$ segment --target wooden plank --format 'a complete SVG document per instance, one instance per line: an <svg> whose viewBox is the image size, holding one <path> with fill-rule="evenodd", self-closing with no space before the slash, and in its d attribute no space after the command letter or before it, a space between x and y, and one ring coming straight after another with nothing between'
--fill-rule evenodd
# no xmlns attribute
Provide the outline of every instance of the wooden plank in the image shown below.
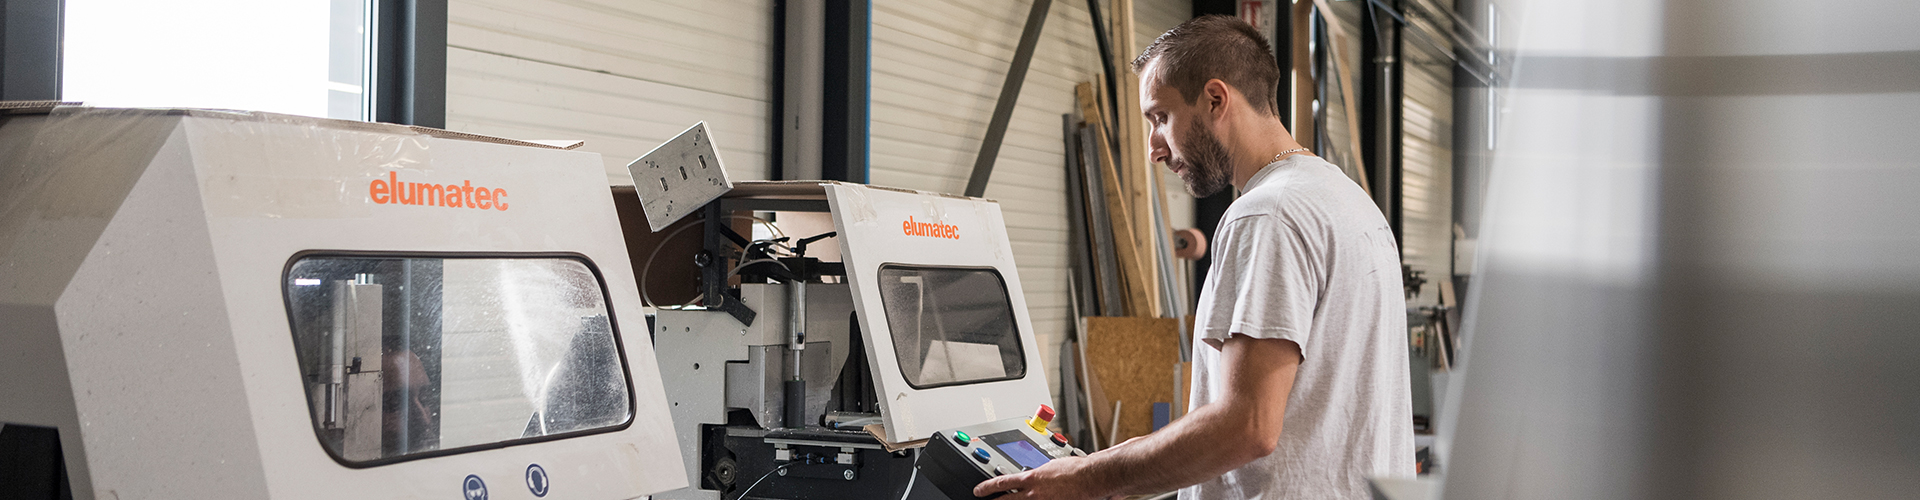
<svg viewBox="0 0 1920 500"><path fill-rule="evenodd" d="M1164 316L1159 267L1154 264L1158 247L1153 236L1152 205L1149 192L1151 184L1147 177L1152 166L1146 157L1145 123L1141 113L1138 75L1131 71L1131 61L1136 54L1134 13L1133 0L1115 0L1112 32L1115 37L1115 67L1125 75L1118 79L1118 115L1112 119L1120 150L1116 166L1121 173L1133 245L1148 252L1136 252L1136 280L1146 297L1147 307L1129 313L1138 316Z"/></svg>
<svg viewBox="0 0 1920 500"><path fill-rule="evenodd" d="M1081 140L1080 125L1069 115L1062 115L1067 205L1069 262L1074 293L1070 299L1077 311L1084 311L1088 314L1098 315L1098 263L1093 251L1093 241L1082 183L1084 166L1081 160L1084 156L1079 154Z"/></svg>
<svg viewBox="0 0 1920 500"><path fill-rule="evenodd" d="M1083 315L1094 316L1115 316L1124 315L1124 294L1120 278L1120 265L1116 255L1114 232L1107 209L1106 189L1102 185L1098 157L1108 146L1096 142L1096 131L1102 126L1096 122L1080 128L1080 151L1084 209L1087 214L1089 239L1095 264L1098 307Z"/></svg>
<svg viewBox="0 0 1920 500"><path fill-rule="evenodd" d="M1179 394L1175 394L1175 400L1173 400L1173 418L1178 419L1187 415L1187 408L1192 402L1192 394L1194 394L1194 363L1180 362L1173 364L1173 381L1179 384Z"/></svg>
<svg viewBox="0 0 1920 500"><path fill-rule="evenodd" d="M1153 293L1157 285L1152 280L1150 256L1140 250L1151 247L1138 239L1145 234L1138 229L1139 218L1148 215L1139 208L1126 188L1128 180L1122 162L1126 157L1112 150L1106 150L1113 168L1103 170L1101 175L1114 181L1103 189L1110 200L1117 200L1117 206L1109 210L1110 220L1116 247L1133 246L1119 257L1119 264L1123 270L1121 284L1128 306L1125 312L1110 315L1156 316L1157 299ZM1109 132L1125 128L1124 121L1105 115L1103 108L1098 110L1101 114L1101 121ZM1095 102L1105 102L1106 98L1101 87L1094 86ZM1118 144L1116 139L1111 139L1109 144ZM1112 217L1117 213L1125 217ZM1123 105L1128 99L1120 99Z"/></svg>
<svg viewBox="0 0 1920 500"><path fill-rule="evenodd" d="M1118 443L1151 432L1153 403L1176 403L1175 380L1170 376L1179 366L1177 320L1172 318L1110 317L1087 317L1086 351L1092 379L1098 383L1101 395L1106 401L1094 401L1110 415L1115 402L1120 404L1121 414L1117 424ZM1113 428L1104 425L1100 427L1105 432Z"/></svg>
<svg viewBox="0 0 1920 500"><path fill-rule="evenodd" d="M1120 282L1125 293L1126 315L1145 316L1152 312L1151 296L1144 293L1146 286L1142 279L1146 274L1142 268L1144 263L1139 254L1140 246L1130 242L1137 242L1133 229L1132 213L1129 209L1118 180L1119 175L1111 152L1106 148L1099 148L1099 158L1103 188L1106 193L1109 221L1114 233L1114 249L1122 269ZM1089 122L1096 122L1101 115L1093 84L1084 82L1076 87L1076 95L1080 97L1080 105L1084 116L1090 117ZM1105 132L1096 128L1095 144L1107 144Z"/></svg>
<svg viewBox="0 0 1920 500"><path fill-rule="evenodd" d="M1155 256L1154 264L1161 275L1160 280L1156 282L1160 289L1161 316L1170 317L1180 317L1186 314L1185 296L1173 252L1173 232L1172 221L1168 212L1170 201L1162 176L1157 175L1157 164L1148 164L1148 169L1155 169L1146 177L1149 181L1154 221L1153 229Z"/></svg>
<svg viewBox="0 0 1920 500"><path fill-rule="evenodd" d="M1292 57L1293 67L1291 68L1292 100L1289 104L1292 115L1293 135L1298 143L1311 147L1315 144L1316 128L1312 125L1315 119L1311 104L1317 98L1317 86L1312 74L1312 55L1309 50L1311 39L1310 13L1314 7L1311 2L1292 3L1290 18L1292 22Z"/></svg>

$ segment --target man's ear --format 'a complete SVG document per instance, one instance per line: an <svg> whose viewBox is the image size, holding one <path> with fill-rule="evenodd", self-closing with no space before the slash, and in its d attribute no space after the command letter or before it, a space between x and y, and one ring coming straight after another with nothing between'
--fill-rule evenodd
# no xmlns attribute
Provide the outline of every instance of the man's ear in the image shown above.
<svg viewBox="0 0 1920 500"><path fill-rule="evenodd" d="M1206 111L1215 119L1223 117L1228 103L1233 99L1232 93L1226 83L1218 79L1210 79L1204 84L1201 98L1207 106Z"/></svg>

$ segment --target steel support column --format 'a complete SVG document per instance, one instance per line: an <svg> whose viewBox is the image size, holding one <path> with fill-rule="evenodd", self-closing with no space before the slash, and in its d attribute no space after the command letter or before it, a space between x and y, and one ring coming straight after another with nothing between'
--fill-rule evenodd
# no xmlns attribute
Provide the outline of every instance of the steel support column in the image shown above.
<svg viewBox="0 0 1920 500"><path fill-rule="evenodd" d="M0 100L60 100L63 21L64 2L60 0L5 0L0 5Z"/></svg>
<svg viewBox="0 0 1920 500"><path fill-rule="evenodd" d="M371 66L371 90L367 95L371 111L372 121L439 128L444 128L446 119L446 41L448 24L447 0L375 0L369 22L374 57Z"/></svg>

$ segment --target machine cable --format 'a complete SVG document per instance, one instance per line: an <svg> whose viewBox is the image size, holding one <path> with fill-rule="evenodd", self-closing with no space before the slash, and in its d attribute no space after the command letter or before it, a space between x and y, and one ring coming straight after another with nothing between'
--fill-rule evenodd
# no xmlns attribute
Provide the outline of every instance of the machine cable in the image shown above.
<svg viewBox="0 0 1920 500"><path fill-rule="evenodd" d="M747 488L736 498L741 499L746 499L748 494L764 480L778 472L782 471L798 462L791 462L776 467L764 474Z"/></svg>
<svg viewBox="0 0 1920 500"><path fill-rule="evenodd" d="M647 285L650 271L661 250L665 248L667 242L691 229L703 226L698 224L689 224L669 233L649 255L642 267L640 278L640 287L644 306L660 309L678 309L688 307L704 298L704 294L698 294L684 304L673 306L660 306L651 301ZM778 236L772 240L759 240L755 242L785 240L787 235L770 221L759 217L747 216L729 215L725 218L745 220L756 222L768 228L769 232ZM729 275L733 272L738 272L739 268L735 268Z"/></svg>
<svg viewBox="0 0 1920 500"><path fill-rule="evenodd" d="M828 464L832 462L831 458L810 453L801 453L794 460L776 467L764 474L742 492L736 499L744 500L751 491L767 478L788 468L794 465L807 464Z"/></svg>

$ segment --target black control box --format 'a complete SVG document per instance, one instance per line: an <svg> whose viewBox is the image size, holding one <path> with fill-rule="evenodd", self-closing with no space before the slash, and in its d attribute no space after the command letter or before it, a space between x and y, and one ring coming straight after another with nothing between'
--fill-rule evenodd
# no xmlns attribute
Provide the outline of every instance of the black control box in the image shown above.
<svg viewBox="0 0 1920 500"><path fill-rule="evenodd" d="M1083 452L1068 445L1064 437L1058 434L1044 431L1044 420L1038 423L1043 427L1036 429L1031 419L1014 418L936 432L931 436L917 463L920 473L952 500L968 500L979 498L998 498L1000 494L977 498L972 492L975 486L993 477L1037 468L1054 459L1072 456L1086 456ZM1052 412L1048 409L1044 412L1049 420Z"/></svg>

